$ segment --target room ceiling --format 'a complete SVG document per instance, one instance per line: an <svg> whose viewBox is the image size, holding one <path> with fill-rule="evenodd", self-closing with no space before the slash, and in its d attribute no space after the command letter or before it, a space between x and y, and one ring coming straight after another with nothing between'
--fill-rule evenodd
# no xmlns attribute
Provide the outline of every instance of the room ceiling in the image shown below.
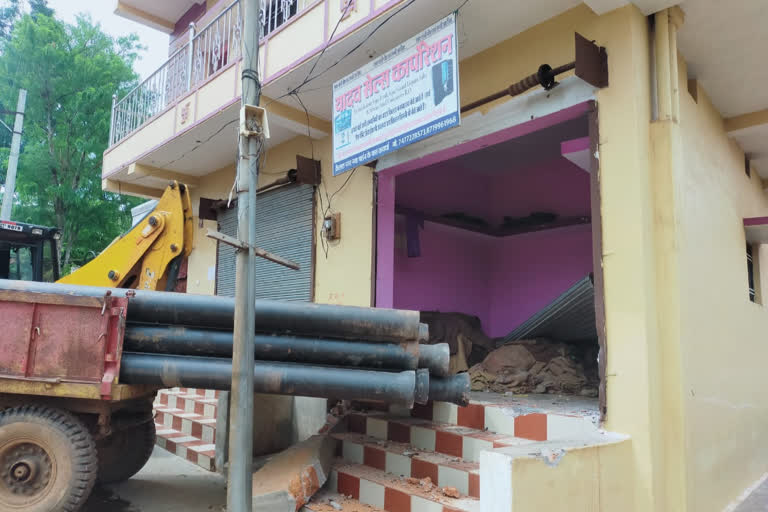
<svg viewBox="0 0 768 512"><path fill-rule="evenodd" d="M563 217L590 216L589 174L560 155L560 142L587 136L587 123L584 117L465 155L461 157L398 176L396 180L396 205L402 209L421 212L429 216L460 212L470 216L482 218L492 225L497 226L505 216L524 217L534 212L551 212Z"/></svg>

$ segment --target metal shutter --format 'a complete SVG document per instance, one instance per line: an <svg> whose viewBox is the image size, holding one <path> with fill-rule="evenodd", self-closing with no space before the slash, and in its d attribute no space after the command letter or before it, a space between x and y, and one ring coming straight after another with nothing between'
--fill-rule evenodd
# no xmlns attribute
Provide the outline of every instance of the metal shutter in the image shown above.
<svg viewBox="0 0 768 512"><path fill-rule="evenodd" d="M257 262L256 289L257 298L265 298L292 301L310 301L312 297L313 229L314 187L310 185L291 185L274 190L259 195L257 203L257 246L298 263L301 269L297 272L260 258ZM235 274L235 250L225 244L218 244L217 294L222 295L234 296ZM220 232L236 237L237 228L236 208L232 208L219 216Z"/></svg>
<svg viewBox="0 0 768 512"><path fill-rule="evenodd" d="M225 244L219 242L217 250L216 285L216 295L235 296L235 248L229 245ZM237 208L233 207L220 212L218 216L218 231L229 236L237 237Z"/></svg>

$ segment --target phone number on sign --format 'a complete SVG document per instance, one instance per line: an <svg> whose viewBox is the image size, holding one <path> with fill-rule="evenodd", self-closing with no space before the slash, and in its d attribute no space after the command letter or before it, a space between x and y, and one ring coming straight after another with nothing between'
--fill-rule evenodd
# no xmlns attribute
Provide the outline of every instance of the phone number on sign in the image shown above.
<svg viewBox="0 0 768 512"><path fill-rule="evenodd" d="M430 134L441 130L449 126L455 125L457 121L456 116L452 116L441 121L403 136L397 138L397 145L404 145Z"/></svg>

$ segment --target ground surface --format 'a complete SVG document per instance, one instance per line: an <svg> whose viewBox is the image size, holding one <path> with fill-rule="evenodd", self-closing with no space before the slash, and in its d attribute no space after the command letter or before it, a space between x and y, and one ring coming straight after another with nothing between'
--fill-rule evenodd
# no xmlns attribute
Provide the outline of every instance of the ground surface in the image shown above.
<svg viewBox="0 0 768 512"><path fill-rule="evenodd" d="M225 510L226 498L226 483L221 476L206 471L162 449L156 447L150 460L143 470L131 479L120 484L97 488L81 512L221 512Z"/></svg>

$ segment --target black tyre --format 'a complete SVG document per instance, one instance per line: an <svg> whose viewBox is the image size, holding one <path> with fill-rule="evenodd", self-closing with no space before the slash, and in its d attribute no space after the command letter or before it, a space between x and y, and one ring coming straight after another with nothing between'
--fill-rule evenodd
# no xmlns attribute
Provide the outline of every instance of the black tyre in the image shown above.
<svg viewBox="0 0 768 512"><path fill-rule="evenodd" d="M118 431L107 437L97 442L97 448L99 463L98 482L103 483L112 483L119 482L129 479L142 469L151 456L156 440L156 432L154 420L149 421Z"/></svg>
<svg viewBox="0 0 768 512"><path fill-rule="evenodd" d="M98 472L95 443L87 428L78 418L67 412L52 408L31 405L7 409L0 412L0 510L7 512L74 512L80 509L91 493Z"/></svg>

